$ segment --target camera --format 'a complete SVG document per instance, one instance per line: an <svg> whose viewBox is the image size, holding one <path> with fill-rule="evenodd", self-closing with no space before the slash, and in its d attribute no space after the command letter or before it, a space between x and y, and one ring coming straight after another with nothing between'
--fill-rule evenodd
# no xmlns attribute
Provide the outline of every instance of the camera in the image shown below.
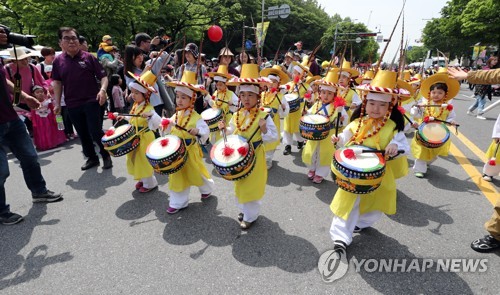
<svg viewBox="0 0 500 295"><path fill-rule="evenodd" d="M161 27L157 30L156 37L157 35L160 39L160 42L158 46L162 48L164 47L170 43L170 39L164 39L164 37L166 37L165 29L162 27Z"/></svg>
<svg viewBox="0 0 500 295"><path fill-rule="evenodd" d="M8 27L4 25L0 24L0 28L4 30L4 31L7 36L8 40L7 40L9 44L13 44L23 46L29 48L33 48L32 46L35 44L34 39L37 36L31 35L25 35L14 33L11 32L9 27ZM2 48L8 47L4 45L0 45L0 47L4 47Z"/></svg>

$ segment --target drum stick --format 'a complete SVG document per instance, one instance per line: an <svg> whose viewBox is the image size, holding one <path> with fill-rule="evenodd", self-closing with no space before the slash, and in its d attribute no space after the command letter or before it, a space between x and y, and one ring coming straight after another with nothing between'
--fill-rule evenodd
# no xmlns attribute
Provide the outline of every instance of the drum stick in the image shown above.
<svg viewBox="0 0 500 295"><path fill-rule="evenodd" d="M447 104L443 104L439 105L415 105L418 107L423 107L421 108L426 107L445 107L445 108L449 105Z"/></svg>
<svg viewBox="0 0 500 295"><path fill-rule="evenodd" d="M404 118L406 118L412 126L414 123L406 114L403 114Z"/></svg>
<svg viewBox="0 0 500 295"><path fill-rule="evenodd" d="M190 133L188 132L190 131L185 128L175 123L174 122L174 126L179 129L188 133ZM201 138L201 137L198 133L196 136L197 138Z"/></svg>
<svg viewBox="0 0 500 295"><path fill-rule="evenodd" d="M350 149L356 154L369 153L380 153L384 155L385 155L385 150L370 150L358 148L352 148L354 149ZM399 150L398 149L397 154L402 154L406 152L403 150Z"/></svg>

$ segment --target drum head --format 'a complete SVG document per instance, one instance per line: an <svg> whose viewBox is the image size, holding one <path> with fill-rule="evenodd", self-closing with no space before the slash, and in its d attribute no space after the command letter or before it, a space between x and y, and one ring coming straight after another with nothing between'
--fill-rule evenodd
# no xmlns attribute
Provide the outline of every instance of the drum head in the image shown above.
<svg viewBox="0 0 500 295"><path fill-rule="evenodd" d="M220 115L222 111L220 110L222 109L210 108L208 109L207 109L201 113L201 116L203 120L209 120L214 118Z"/></svg>
<svg viewBox="0 0 500 295"><path fill-rule="evenodd" d="M288 101L286 102L297 100L299 97L297 93L289 93L284 95L285 101Z"/></svg>
<svg viewBox="0 0 500 295"><path fill-rule="evenodd" d="M103 141L108 141L116 138L124 134L132 128L133 128L132 125L128 124L127 124L119 126L115 129L113 134L109 136L105 135L102 138Z"/></svg>
<svg viewBox="0 0 500 295"><path fill-rule="evenodd" d="M424 123L419 127L419 131L422 138L424 140L431 143L440 143L446 141L446 140L449 136L449 131L447 127L442 123L438 122L430 122L428 123Z"/></svg>
<svg viewBox="0 0 500 295"><path fill-rule="evenodd" d="M327 117L317 114L311 114L307 115L304 115L301 119L304 123L313 124L323 124L328 122L329 121Z"/></svg>
<svg viewBox="0 0 500 295"><path fill-rule="evenodd" d="M343 166L353 171L362 172L368 172L380 170L385 164L385 160L381 153L358 153L355 151L362 150L370 150L371 148L360 146L353 145L344 148L338 149L335 153L335 158L338 163ZM344 152L349 149L355 153L355 157L350 157L348 152Z"/></svg>
<svg viewBox="0 0 500 295"><path fill-rule="evenodd" d="M227 143L225 143L223 139L218 140L211 149L210 156L213 162L220 166L226 167L231 166L237 163L247 155L242 155L238 152L238 148L242 147L246 147L247 151L249 150L249 146L245 138L241 136L237 135L228 135L227 138ZM233 153L231 155L227 156L224 155L223 150L226 145L232 149L233 149Z"/></svg>
<svg viewBox="0 0 500 295"><path fill-rule="evenodd" d="M166 157L170 155L179 150L181 143L181 139L174 135L168 135L155 139L147 148L146 153L147 157L154 160L158 160ZM166 142L163 140L167 140Z"/></svg>

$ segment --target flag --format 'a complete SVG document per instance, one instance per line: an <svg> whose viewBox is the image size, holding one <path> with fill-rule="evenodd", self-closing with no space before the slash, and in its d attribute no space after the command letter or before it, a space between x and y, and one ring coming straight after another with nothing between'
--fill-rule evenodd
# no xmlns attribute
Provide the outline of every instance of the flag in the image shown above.
<svg viewBox="0 0 500 295"><path fill-rule="evenodd" d="M257 43L258 41L257 47L258 45L261 49L262 48L265 41L265 39L270 22L269 21L267 22L261 23L257 23L256 29L257 33Z"/></svg>

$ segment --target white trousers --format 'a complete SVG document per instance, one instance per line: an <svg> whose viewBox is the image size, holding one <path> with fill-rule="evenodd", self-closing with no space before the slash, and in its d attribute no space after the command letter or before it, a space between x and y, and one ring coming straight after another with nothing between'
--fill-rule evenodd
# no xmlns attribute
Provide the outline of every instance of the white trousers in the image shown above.
<svg viewBox="0 0 500 295"><path fill-rule="evenodd" d="M293 143L293 139L294 137L297 142L303 142L304 140L301 135L300 132L290 133L286 131L283 131L283 143L286 145L292 145Z"/></svg>
<svg viewBox="0 0 500 295"><path fill-rule="evenodd" d="M253 222L257 219L259 215L262 202L263 201L255 201L249 202L242 204L238 202L238 198L235 198L236 204L237 206L243 214L243 221L249 222Z"/></svg>
<svg viewBox="0 0 500 295"><path fill-rule="evenodd" d="M155 187L158 186L158 183L156 178L154 174L151 177L143 178L140 179L141 182L143 182L143 187L147 189L150 189Z"/></svg>
<svg viewBox="0 0 500 295"><path fill-rule="evenodd" d="M331 239L334 241L338 240L343 241L346 245L350 245L352 241L353 229L357 226L362 229L371 226L382 217L382 211L374 211L363 214L359 214L359 208L360 196L358 196L355 203L353 208L349 215L348 219L346 220L334 215L332 222L330 230Z"/></svg>
<svg viewBox="0 0 500 295"><path fill-rule="evenodd" d="M437 158L435 158L428 162L423 160L417 159L415 159L413 168L414 172L418 172L425 173L427 172L428 165L432 164L436 159Z"/></svg>
<svg viewBox="0 0 500 295"><path fill-rule="evenodd" d="M275 151L276 150L270 150L272 151L267 151L266 154L265 159L266 157L266 164L268 164L268 165L272 163L273 158Z"/></svg>
<svg viewBox="0 0 500 295"><path fill-rule="evenodd" d="M322 176L320 177L326 178L328 175L330 171L330 165L322 166L320 164L320 155L319 148L317 148L312 156L311 161L311 165L307 165L307 166L310 171L315 171L315 175Z"/></svg>
<svg viewBox="0 0 500 295"><path fill-rule="evenodd" d="M187 207L189 202L190 186L184 190L180 192L169 191L169 206L176 209L181 209ZM202 176L203 181L202 185L198 187L201 194L208 194L213 192L214 187L214 183L213 179L208 179Z"/></svg>

